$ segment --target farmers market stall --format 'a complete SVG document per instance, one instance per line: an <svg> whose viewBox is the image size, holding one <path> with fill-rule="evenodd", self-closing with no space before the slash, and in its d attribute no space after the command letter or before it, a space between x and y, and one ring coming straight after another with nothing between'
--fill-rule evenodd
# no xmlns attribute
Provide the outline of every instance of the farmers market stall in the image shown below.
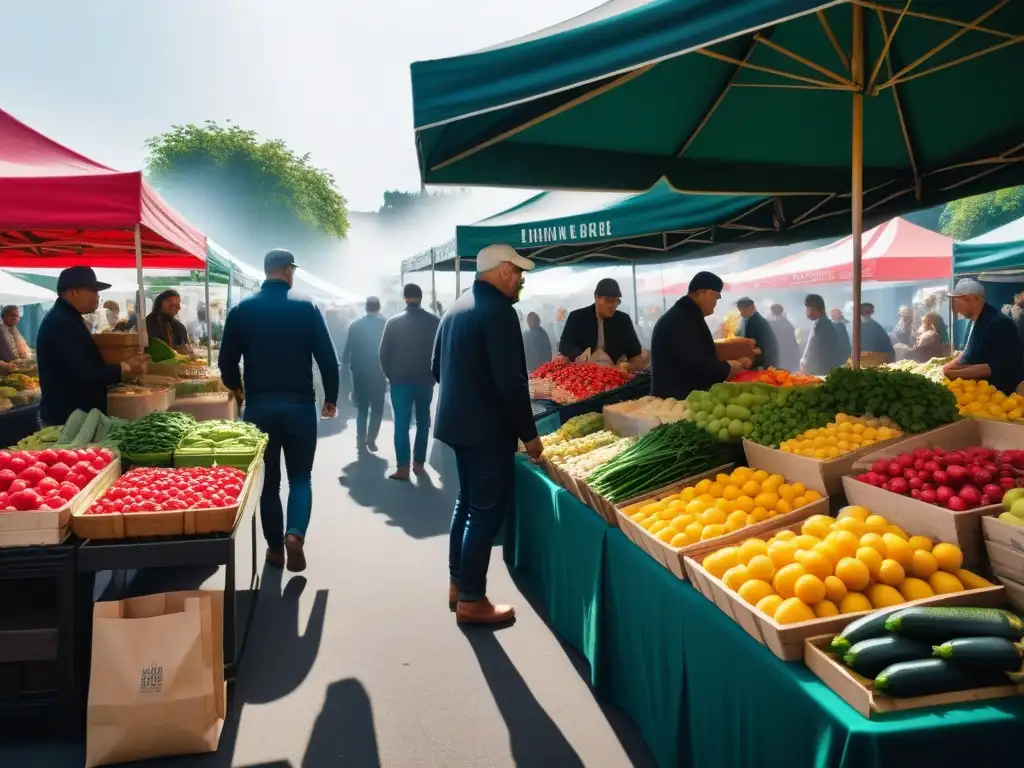
<svg viewBox="0 0 1024 768"><path fill-rule="evenodd" d="M1024 724L1024 697L1009 698L902 713L874 721L861 716L800 663L785 663L754 641L718 607L634 545L621 532L604 525L588 507L546 478L537 467L524 460L517 461L517 503L507 526L505 561L537 587L536 592L556 631L590 661L593 687L634 718L660 766L692 765L743 766L762 764L863 768L867 766L904 765L911 754L919 764L949 765L951 755L967 755L984 743L986 762L1015 759L1017 735Z"/></svg>

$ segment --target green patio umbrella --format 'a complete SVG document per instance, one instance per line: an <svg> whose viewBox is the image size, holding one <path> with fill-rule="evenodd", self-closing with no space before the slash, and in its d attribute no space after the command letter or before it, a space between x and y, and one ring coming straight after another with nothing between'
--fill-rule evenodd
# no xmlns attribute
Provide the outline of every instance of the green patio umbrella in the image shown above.
<svg viewBox="0 0 1024 768"><path fill-rule="evenodd" d="M574 19L511 42L463 56L413 64L412 77L418 155L423 183L541 187L551 189L647 190L663 178L680 192L771 196L820 195L816 211L785 218L783 230L829 220L838 235L852 230L859 246L864 214L878 219L1024 181L1024 105L1016 75L1024 68L1024 3L1010 0L840 0L833 2L799 0L613 0ZM854 301L859 301L859 248L855 247ZM859 314L854 315L854 341L859 342Z"/></svg>

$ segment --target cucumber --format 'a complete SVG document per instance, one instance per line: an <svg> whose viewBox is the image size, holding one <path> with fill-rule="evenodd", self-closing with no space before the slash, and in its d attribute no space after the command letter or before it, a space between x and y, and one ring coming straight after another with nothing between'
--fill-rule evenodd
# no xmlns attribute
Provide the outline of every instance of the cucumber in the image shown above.
<svg viewBox="0 0 1024 768"><path fill-rule="evenodd" d="M998 672L1016 672L1021 670L1024 644L1016 644L1004 638L992 637L977 637L975 638L958 638L933 647L933 655L937 658L949 660L960 666L971 669Z"/></svg>
<svg viewBox="0 0 1024 768"><path fill-rule="evenodd" d="M896 663L883 670L874 680L874 689L889 696L901 698L931 695L998 685L1008 685L1009 681L1004 673L981 672L967 669L944 659L933 658L921 660Z"/></svg>
<svg viewBox="0 0 1024 768"><path fill-rule="evenodd" d="M886 619L894 611L876 611L849 624L840 634L833 638L829 646L830 651L840 656L844 655L856 644L866 640L884 636L889 633L886 627Z"/></svg>
<svg viewBox="0 0 1024 768"><path fill-rule="evenodd" d="M855 672L865 677L873 679L884 669L896 663L931 658L932 650L927 644L890 634L886 636L873 638L859 642L848 651L843 658L846 664Z"/></svg>
<svg viewBox="0 0 1024 768"><path fill-rule="evenodd" d="M899 610L885 621L885 628L902 636L940 644L954 638L979 637L999 637L1017 642L1024 638L1024 621L1014 614L1000 609L961 607L913 607Z"/></svg>

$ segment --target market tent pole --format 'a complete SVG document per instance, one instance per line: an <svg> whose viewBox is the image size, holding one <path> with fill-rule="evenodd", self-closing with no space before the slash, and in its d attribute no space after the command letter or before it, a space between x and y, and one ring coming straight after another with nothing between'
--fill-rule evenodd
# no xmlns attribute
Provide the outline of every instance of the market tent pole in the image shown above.
<svg viewBox="0 0 1024 768"><path fill-rule="evenodd" d="M436 288L435 271L435 258L434 249L430 248L431 262L431 285L432 307L433 311L437 312Z"/></svg>
<svg viewBox="0 0 1024 768"><path fill-rule="evenodd" d="M862 279L863 190L864 149L863 145L864 51L863 8L857 4L851 6L852 18L851 74L856 87L852 94L851 181L852 288L854 309L852 323L852 368L859 368L861 355L861 316L860 312Z"/></svg>
<svg viewBox="0 0 1024 768"><path fill-rule="evenodd" d="M232 304L232 286L234 274L234 262L229 262L228 272L227 295L226 303L228 311L230 311Z"/></svg>
<svg viewBox="0 0 1024 768"><path fill-rule="evenodd" d="M143 273L142 256L141 225L137 223L134 228L134 236L136 267L138 290L138 302L136 308L136 321L140 347L145 350L147 344L145 314L145 293Z"/></svg>
<svg viewBox="0 0 1024 768"><path fill-rule="evenodd" d="M455 299L458 299L461 294L461 270L460 266L461 262L461 258L456 253L455 264Z"/></svg>
<svg viewBox="0 0 1024 768"><path fill-rule="evenodd" d="M207 323L206 321L207 331L207 350L208 354L207 361L207 365L212 365L213 361L212 320L212 312L210 303L209 265L210 261L208 257L205 266L205 300Z"/></svg>
<svg viewBox="0 0 1024 768"><path fill-rule="evenodd" d="M631 264L632 272L633 289L634 309L634 326L639 327L638 295L637 286L636 267L636 263L634 260Z"/></svg>

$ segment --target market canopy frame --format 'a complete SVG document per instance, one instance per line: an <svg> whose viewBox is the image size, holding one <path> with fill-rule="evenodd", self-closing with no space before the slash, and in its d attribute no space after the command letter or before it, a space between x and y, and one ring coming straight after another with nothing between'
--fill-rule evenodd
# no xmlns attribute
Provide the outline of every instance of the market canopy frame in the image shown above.
<svg viewBox="0 0 1024 768"><path fill-rule="evenodd" d="M1017 76L1024 68L1024 3L998 0L970 3L954 0L734 0L612 0L586 14L515 41L463 56L412 64L412 80L418 157L423 183L641 191L664 179L680 192L777 196L815 194L824 196L815 213L787 227L848 215L855 245L854 301L859 303L863 214L885 217L1024 182L1024 105ZM859 363L859 315L854 317L854 363Z"/></svg>
<svg viewBox="0 0 1024 768"><path fill-rule="evenodd" d="M978 237L962 242L954 244L953 255L953 274L1005 273L1009 272L1024 273L1024 218L1019 218Z"/></svg>

